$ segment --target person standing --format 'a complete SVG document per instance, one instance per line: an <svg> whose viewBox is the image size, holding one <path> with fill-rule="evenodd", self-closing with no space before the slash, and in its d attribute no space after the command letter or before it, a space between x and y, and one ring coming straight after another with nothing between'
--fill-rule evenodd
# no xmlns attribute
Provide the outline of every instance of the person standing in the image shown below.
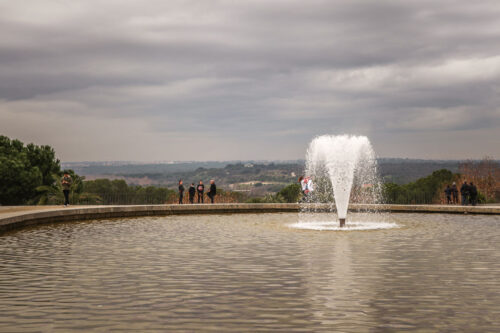
<svg viewBox="0 0 500 333"><path fill-rule="evenodd" d="M193 182L189 188L188 192L189 196L189 200L190 204L193 204L194 203L194 199L196 190L194 184Z"/></svg>
<svg viewBox="0 0 500 333"><path fill-rule="evenodd" d="M466 181L465 180L460 189L460 190L462 202L462 205L468 205L469 187Z"/></svg>
<svg viewBox="0 0 500 333"><path fill-rule="evenodd" d="M311 193L314 189L313 184L311 177L302 177L302 175L299 179L299 181L303 195L302 201L307 201L307 199Z"/></svg>
<svg viewBox="0 0 500 333"><path fill-rule="evenodd" d="M477 202L478 191L476 186L471 182L470 181L469 190L470 199L472 206L476 206Z"/></svg>
<svg viewBox="0 0 500 333"><path fill-rule="evenodd" d="M458 189L455 182L454 181L451 188L452 192L453 204L458 204Z"/></svg>
<svg viewBox="0 0 500 333"><path fill-rule="evenodd" d="M182 178L180 181L179 179L179 184L178 188L179 192L179 204L183 204L183 195L185 188L184 189Z"/></svg>
<svg viewBox="0 0 500 333"><path fill-rule="evenodd" d="M444 191L446 196L447 202L447 204L451 204L452 202L451 198L452 192L452 188L449 186L451 185L447 185L446 189Z"/></svg>
<svg viewBox="0 0 500 333"><path fill-rule="evenodd" d="M202 181L200 180L198 185L197 188L197 195L198 203L204 203L204 185Z"/></svg>
<svg viewBox="0 0 500 333"><path fill-rule="evenodd" d="M216 189L216 185L213 179L211 180L210 181L210 188L208 194L208 195L210 199L212 204L214 203L214 199L217 191Z"/></svg>
<svg viewBox="0 0 500 333"><path fill-rule="evenodd" d="M61 180L61 184L63 189L64 199L65 197L64 204L65 207L69 205L69 195L72 183L74 182L68 172L64 172L63 176Z"/></svg>

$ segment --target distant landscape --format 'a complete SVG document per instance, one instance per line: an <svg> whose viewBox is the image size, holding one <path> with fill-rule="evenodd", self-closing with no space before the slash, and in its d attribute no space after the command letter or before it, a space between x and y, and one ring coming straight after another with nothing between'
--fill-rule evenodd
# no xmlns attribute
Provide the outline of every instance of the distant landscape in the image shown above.
<svg viewBox="0 0 500 333"><path fill-rule="evenodd" d="M217 185L217 203L247 202L252 203L273 203L296 202L301 199L302 194L298 179L304 172L305 160L279 161L196 161L144 163L138 162L83 162L61 163L52 147L45 145L39 146L32 143L26 145L21 141L0 135L0 189L0 205L41 205L60 204L63 199L62 174L67 173L72 179L68 195L70 204L157 204L178 202L177 184L180 178L186 187L201 180L207 184L213 178ZM500 162L486 156L480 160L432 160L389 158L379 158L377 169L382 184L370 184L351 190L351 202L362 202L366 191L379 191L381 202L407 204L444 203L444 188L454 182L460 186L465 181L477 183L479 204L500 202ZM325 200L330 203L332 198L318 196L317 201Z"/></svg>
<svg viewBox="0 0 500 333"><path fill-rule="evenodd" d="M219 186L228 190L245 192L252 196L258 196L279 191L283 186L295 182L304 171L305 160L295 160L293 161L231 161L219 162L215 161L201 162L166 162L150 163L128 162L84 162L62 163L62 169L71 169L88 180L93 180L102 178L113 179L124 179L128 184L145 186L149 185L164 186L171 188L175 188L179 179L183 179L187 183L202 181L207 182L213 178ZM379 174L384 182L389 182L399 184L405 184L426 176L437 170L446 169L454 173L458 172L461 161L455 160L432 160L389 158L382 158L378 160Z"/></svg>
<svg viewBox="0 0 500 333"><path fill-rule="evenodd" d="M68 201L73 204L157 204L178 202L177 188L179 179L183 180L186 187L201 180L207 184L213 178L217 185L217 202L224 203L244 202L255 203L272 203L295 202L301 199L302 194L298 179L304 172L305 160L277 161L196 161L144 163L138 162L82 162L62 163L57 159L55 150L51 146L28 144L0 135L0 189L0 205L60 204L63 199L63 185L60 177L66 172L72 179ZM487 156L480 160L431 160L388 158L379 158L377 170L383 184L371 184L351 190L351 201L363 200L365 191L379 191L381 202L408 204L444 203L444 188L454 182L459 185L466 181L477 183L479 203L500 202L500 162ZM318 197L319 201L324 200L331 202L332 198Z"/></svg>

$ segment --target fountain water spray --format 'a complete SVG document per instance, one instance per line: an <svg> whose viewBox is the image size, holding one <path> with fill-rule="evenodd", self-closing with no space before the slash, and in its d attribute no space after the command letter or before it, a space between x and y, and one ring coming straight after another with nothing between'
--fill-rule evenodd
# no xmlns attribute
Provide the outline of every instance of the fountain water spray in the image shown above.
<svg viewBox="0 0 500 333"><path fill-rule="evenodd" d="M306 162L306 174L313 177L316 184L317 192L312 200L324 200L333 194L333 198L337 211L340 227L345 225L349 202L352 197L356 202L373 203L378 202L378 181L376 173L376 160L374 151L367 137L363 136L337 135L323 135L312 140L307 151Z"/></svg>

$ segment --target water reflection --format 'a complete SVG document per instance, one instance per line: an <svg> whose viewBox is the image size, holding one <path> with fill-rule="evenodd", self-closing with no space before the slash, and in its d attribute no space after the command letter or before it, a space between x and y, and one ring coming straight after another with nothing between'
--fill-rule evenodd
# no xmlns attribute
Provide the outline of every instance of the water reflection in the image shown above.
<svg viewBox="0 0 500 333"><path fill-rule="evenodd" d="M297 214L266 214L262 215L186 216L55 224L15 231L0 237L0 331L106 331L110 330L257 331L331 331L359 332L415 330L428 331L497 331L500 327L496 314L500 312L500 234L497 217L400 214L390 217L400 227L393 229L351 232L302 230L289 227L298 221Z"/></svg>
<svg viewBox="0 0 500 333"><path fill-rule="evenodd" d="M349 240L344 237L336 239L334 243L330 245L326 244L316 248L309 248L308 261L308 283L309 297L316 305L314 315L321 323L326 324L338 319L338 315L345 315L341 312L348 313L352 307L352 303L356 301L352 297L351 284L353 271L352 270ZM337 318L331 316L337 313Z"/></svg>

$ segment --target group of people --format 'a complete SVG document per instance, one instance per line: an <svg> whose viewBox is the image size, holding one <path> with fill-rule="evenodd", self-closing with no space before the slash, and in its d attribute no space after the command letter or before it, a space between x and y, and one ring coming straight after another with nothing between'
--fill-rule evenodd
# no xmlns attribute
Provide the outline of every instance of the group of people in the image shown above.
<svg viewBox="0 0 500 333"><path fill-rule="evenodd" d="M474 206L477 204L478 195L478 191L476 186L472 182L468 183L465 180L460 188L461 202L462 205L468 205L469 203ZM447 204L459 204L458 195L459 191L455 182L451 186L449 185L445 188L444 192L446 196Z"/></svg>
<svg viewBox="0 0 500 333"><path fill-rule="evenodd" d="M191 185L188 190L189 199L189 203L194 204L195 194L197 194L197 203L204 203L204 198L205 186L202 180L200 180L197 186L193 183ZM213 179L210 182L210 187L207 195L210 199L213 205L217 190L216 185ZM183 204L184 193L185 189L182 179L179 182L178 191L179 189L179 204Z"/></svg>

